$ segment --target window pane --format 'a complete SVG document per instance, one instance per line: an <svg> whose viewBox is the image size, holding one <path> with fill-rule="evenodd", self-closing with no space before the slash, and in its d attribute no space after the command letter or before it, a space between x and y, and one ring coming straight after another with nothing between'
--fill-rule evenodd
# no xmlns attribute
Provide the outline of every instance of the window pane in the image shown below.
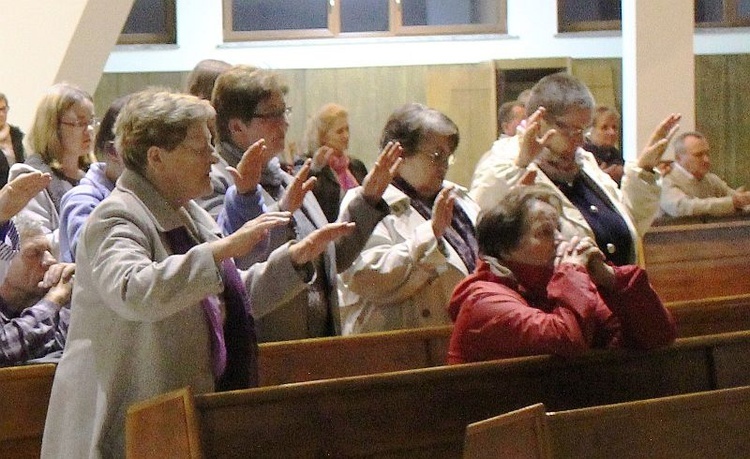
<svg viewBox="0 0 750 459"><path fill-rule="evenodd" d="M163 0L135 0L128 18L122 31L125 34L163 34L168 33L166 4Z"/></svg>
<svg viewBox="0 0 750 459"><path fill-rule="evenodd" d="M564 23L587 22L598 21L621 20L621 0L567 0L563 2L559 2L558 7L562 8L560 12Z"/></svg>
<svg viewBox="0 0 750 459"><path fill-rule="evenodd" d="M328 0L234 0L232 6L233 31L284 30L326 29L328 25Z"/></svg>
<svg viewBox="0 0 750 459"><path fill-rule="evenodd" d="M356 32L389 31L388 0L341 0L341 32Z"/></svg>
<svg viewBox="0 0 750 459"><path fill-rule="evenodd" d="M472 24L492 24L497 23L499 15L499 2L495 0L401 0L402 22L404 26L447 25Z"/></svg>
<svg viewBox="0 0 750 459"><path fill-rule="evenodd" d="M737 14L740 19L750 19L750 0L739 0L737 8Z"/></svg>
<svg viewBox="0 0 750 459"><path fill-rule="evenodd" d="M724 20L723 9L723 0L695 0L695 23L706 22L721 22Z"/></svg>

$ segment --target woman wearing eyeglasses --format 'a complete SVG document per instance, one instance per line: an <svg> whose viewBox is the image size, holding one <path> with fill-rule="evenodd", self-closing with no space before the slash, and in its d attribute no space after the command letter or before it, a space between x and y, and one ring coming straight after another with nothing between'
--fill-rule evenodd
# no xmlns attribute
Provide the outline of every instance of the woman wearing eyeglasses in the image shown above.
<svg viewBox="0 0 750 459"><path fill-rule="evenodd" d="M115 136L113 129L117 116L129 98L128 94L113 101L104 116L95 138L94 147L97 154L102 160L91 165L79 184L64 194L61 200L60 209L60 259L65 262L75 262L76 249L79 236L86 221L93 210L114 190L116 181L125 169L121 154L117 151L114 145Z"/></svg>
<svg viewBox="0 0 750 459"><path fill-rule="evenodd" d="M459 141L459 132L454 122L441 112L416 103L410 103L399 108L390 115L381 137L381 146L398 142L403 149L403 161L383 197L390 208L390 214L378 223L360 255L349 269L339 276L340 296L342 301L343 334L349 334L451 324L446 307L456 284L474 270L477 250L474 228L478 208L463 188L446 181L445 177ZM345 196L342 206L346 205L351 193Z"/></svg>
<svg viewBox="0 0 750 459"><path fill-rule="evenodd" d="M93 159L92 146L97 123L94 117L94 106L92 98L89 94L76 86L64 83L51 86L39 102L28 138L28 142L31 152L24 163L17 163L12 166L9 173L9 181L22 174L37 171L51 174L52 180L48 186L27 204L21 213L32 219L40 222L44 230L51 239L55 257L59 257L59 239L58 235L60 203L63 195L81 180Z"/></svg>
<svg viewBox="0 0 750 459"><path fill-rule="evenodd" d="M659 124L636 162L626 165L621 190L609 175L600 169L593 155L583 149L584 133L591 123L595 100L588 88L576 78L566 73L557 73L543 78L533 87L526 108L529 115L524 130L515 137L499 140L493 146L491 157L477 173L472 184L471 194L483 210L493 209L508 193L513 185L535 183L554 191L562 203L561 232L568 239L574 236L592 238L609 262L617 265L635 264L637 260L639 237L643 235L655 218L659 203L660 187L654 170L676 129L681 115L671 114Z"/></svg>
<svg viewBox="0 0 750 459"><path fill-rule="evenodd" d="M313 116L309 118L303 142L303 149L308 157L312 158L311 175L317 178L313 192L329 222L335 222L339 214L339 204L345 193L361 184L367 174L367 169L363 162L355 158L350 157L348 153L349 141L349 133L348 112L344 107L333 103L322 105Z"/></svg>

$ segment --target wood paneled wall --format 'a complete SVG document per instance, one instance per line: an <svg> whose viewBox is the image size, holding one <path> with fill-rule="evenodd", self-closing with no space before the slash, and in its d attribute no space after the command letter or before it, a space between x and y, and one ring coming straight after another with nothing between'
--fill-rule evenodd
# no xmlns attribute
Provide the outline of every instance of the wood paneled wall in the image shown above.
<svg viewBox="0 0 750 459"><path fill-rule="evenodd" d="M743 185L750 187L750 80L747 76L750 72L750 55L713 55L713 56L696 56L696 128L707 136L711 149L712 171L726 180L729 185L735 187Z"/></svg>
<svg viewBox="0 0 750 459"><path fill-rule="evenodd" d="M370 166L378 154L378 142L383 125L391 111L402 104L413 101L427 104L443 111L457 123L462 134L456 162L449 174L448 178L468 187L476 159L489 148L494 140L496 123L494 70L489 62L480 64L292 70L279 71L291 86L287 103L294 108L286 141L299 143L303 135L307 116L324 103L336 102L349 108L351 129L350 153ZM745 77L750 71L750 55L696 56L696 125L707 136L712 148L712 169L732 186L750 185L750 111L750 80ZM108 104L119 96L154 84L180 89L185 86L186 72L104 74L95 94L96 114L103 114ZM621 107L621 65L619 59L586 59L572 61L571 70L591 87L598 100ZM670 89L665 81L665 92Z"/></svg>

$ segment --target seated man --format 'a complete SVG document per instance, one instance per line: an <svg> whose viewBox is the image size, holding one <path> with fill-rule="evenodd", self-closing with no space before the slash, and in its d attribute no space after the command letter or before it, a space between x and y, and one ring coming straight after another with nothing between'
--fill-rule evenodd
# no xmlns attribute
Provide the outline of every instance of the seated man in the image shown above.
<svg viewBox="0 0 750 459"><path fill-rule="evenodd" d="M9 264L7 274L0 287L0 324L3 328L0 332L0 366L6 366L20 364L32 359L40 358L63 349L70 315L69 306L73 282L74 264L58 263L51 254L51 244L39 225L29 220L20 219L17 223L18 230L15 236L15 227L11 224L9 230L9 240L14 241L14 255Z"/></svg>
<svg viewBox="0 0 750 459"><path fill-rule="evenodd" d="M664 177L660 205L660 215L674 217L707 215L714 216L730 215L742 210L750 204L750 192L739 189L734 190L715 174L709 172L710 166L710 150L708 142L704 135L698 132L686 132L676 137L674 143L675 160L671 172Z"/></svg>

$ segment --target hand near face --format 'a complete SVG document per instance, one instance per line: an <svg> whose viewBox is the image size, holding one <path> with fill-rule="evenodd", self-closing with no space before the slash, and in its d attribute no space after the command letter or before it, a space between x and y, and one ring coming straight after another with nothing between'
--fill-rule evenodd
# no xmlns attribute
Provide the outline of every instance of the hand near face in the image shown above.
<svg viewBox="0 0 750 459"><path fill-rule="evenodd" d="M39 283L39 287L48 289L44 298L61 307L70 303L73 285L75 269L75 264L71 263L55 263L47 271L43 280Z"/></svg>
<svg viewBox="0 0 750 459"><path fill-rule="evenodd" d="M247 222L235 232L224 238L209 243L216 263L228 258L241 257L251 251L254 246L266 237L271 228L288 224L292 215L288 212L268 212L257 217Z"/></svg>
<svg viewBox="0 0 750 459"><path fill-rule="evenodd" d="M20 175L6 184L0 191L0 222L4 222L9 220L25 207L30 200L49 185L51 178L50 173L42 173L37 171Z"/></svg>
<svg viewBox="0 0 750 459"><path fill-rule="evenodd" d="M451 225L453 214L453 210L455 203L455 197L452 193L452 187L445 187L438 194L433 205L431 223L432 221L432 228L436 238L438 239L442 238L447 227Z"/></svg>
<svg viewBox="0 0 750 459"><path fill-rule="evenodd" d="M308 178L311 166L311 160L307 159L295 176L291 184L286 189L282 197L279 202L279 209L283 211L287 211L292 213L299 209L302 205L305 195L314 188L317 179L313 177Z"/></svg>
<svg viewBox="0 0 750 459"><path fill-rule="evenodd" d="M614 269L606 263L604 255L593 240L588 237L579 238L575 236L568 241L562 241L558 244L557 251L557 256L555 260L555 266L564 263L568 263L586 267L591 279L597 287L611 289L615 285Z"/></svg>
<svg viewBox="0 0 750 459"><path fill-rule="evenodd" d="M335 241L341 237L353 233L356 224L352 222L337 222L335 223L330 223L314 231L301 240L291 245L289 250L292 262L295 266L301 266L316 259L326 248L328 244Z"/></svg>
<svg viewBox="0 0 750 459"><path fill-rule="evenodd" d="M329 147L324 145L319 148L313 155L312 160L314 169L319 170L328 165L329 160L334 151L333 149Z"/></svg>
<svg viewBox="0 0 750 459"><path fill-rule="evenodd" d="M656 128L652 134L646 146L642 151L638 158L638 166L647 171L653 170L659 163L663 154L672 138L679 128L679 122L682 115L673 113L664 119Z"/></svg>
<svg viewBox="0 0 750 459"><path fill-rule="evenodd" d="M269 160L264 138L254 143L245 151L236 168L230 166L227 169L233 177L236 188L238 193L243 194L251 192L257 188L263 168Z"/></svg>
<svg viewBox="0 0 750 459"><path fill-rule="evenodd" d="M381 198L385 190L395 176L398 169L402 161L403 150L399 143L388 142L379 155L372 169L367 175L363 181L363 194L366 200L372 205L376 205Z"/></svg>
<svg viewBox="0 0 750 459"><path fill-rule="evenodd" d="M540 139L539 136L541 129L541 121L545 113L544 107L539 107L527 120L526 130L520 138L520 150L516 162L517 166L523 168L528 166L539 154L547 144L551 136L557 132L553 129L549 129Z"/></svg>
<svg viewBox="0 0 750 459"><path fill-rule="evenodd" d="M556 252L555 266L564 263L573 264L583 266L587 266L590 258L594 253L599 251L594 241L587 237L581 238L577 236L573 236L570 240L564 240L559 242Z"/></svg>
<svg viewBox="0 0 750 459"><path fill-rule="evenodd" d="M618 164L606 165L606 163L602 163L601 169L611 177L618 183L621 181L624 171L623 166Z"/></svg>

